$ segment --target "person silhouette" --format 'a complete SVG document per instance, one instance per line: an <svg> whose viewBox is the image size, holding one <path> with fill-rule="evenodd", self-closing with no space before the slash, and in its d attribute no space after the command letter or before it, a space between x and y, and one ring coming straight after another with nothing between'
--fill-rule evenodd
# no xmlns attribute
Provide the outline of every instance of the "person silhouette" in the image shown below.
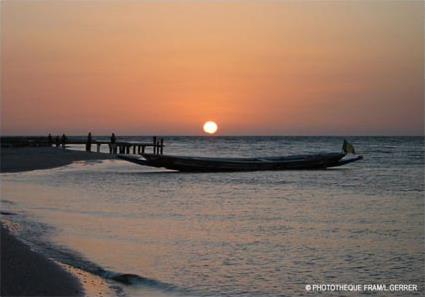
<svg viewBox="0 0 425 297"><path fill-rule="evenodd" d="M114 153L115 155L116 151L116 137L114 133L112 133L110 140L111 141L110 148L110 153Z"/></svg>
<svg viewBox="0 0 425 297"><path fill-rule="evenodd" d="M65 149L67 138L65 134L63 134L61 140L63 149L64 148Z"/></svg>
<svg viewBox="0 0 425 297"><path fill-rule="evenodd" d="M48 137L48 146L52 146L53 142L52 136L49 132Z"/></svg>
<svg viewBox="0 0 425 297"><path fill-rule="evenodd" d="M91 151L92 137L92 135L90 131L87 138L86 149L86 151L89 152Z"/></svg>

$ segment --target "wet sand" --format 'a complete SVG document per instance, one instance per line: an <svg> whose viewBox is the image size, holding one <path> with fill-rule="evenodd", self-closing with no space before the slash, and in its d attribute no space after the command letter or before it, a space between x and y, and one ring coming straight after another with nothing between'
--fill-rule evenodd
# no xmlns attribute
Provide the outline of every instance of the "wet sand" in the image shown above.
<svg viewBox="0 0 425 297"><path fill-rule="evenodd" d="M14 237L2 226L0 226L1 230L1 296L82 296L83 290L78 280L71 274L52 261L39 254L32 251L25 245Z"/></svg>
<svg viewBox="0 0 425 297"><path fill-rule="evenodd" d="M86 282L93 284L94 280L84 281L91 277L86 275L83 281L81 277L81 273L67 269L42 255L33 251L26 245L13 236L3 225L0 225L1 231L1 296L81 296L86 294L95 295L96 288L87 288ZM1 162L0 164L1 172L16 172L41 169L47 169L67 165L75 161L85 161L110 159L114 157L106 154L81 152L65 150L58 148L1 148ZM106 284L100 285L101 281L96 279L101 291L105 290Z"/></svg>

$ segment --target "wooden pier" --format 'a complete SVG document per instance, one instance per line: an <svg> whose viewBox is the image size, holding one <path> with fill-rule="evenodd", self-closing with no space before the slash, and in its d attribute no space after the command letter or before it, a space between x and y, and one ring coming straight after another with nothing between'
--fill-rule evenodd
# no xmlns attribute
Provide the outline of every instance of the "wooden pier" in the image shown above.
<svg viewBox="0 0 425 297"><path fill-rule="evenodd" d="M115 135L112 136L110 140L97 140L89 134L84 141L83 139L80 140L70 139L64 135L53 137L50 135L47 137L1 137L1 147L44 147L53 146L65 148L68 145L85 145L85 151L91 152L94 147L96 152L101 152L101 146L106 145L110 154L142 154L150 152L156 155L162 155L164 151L164 139L153 136L151 142L125 141L116 140Z"/></svg>
<svg viewBox="0 0 425 297"><path fill-rule="evenodd" d="M153 154L163 154L164 146L163 139L158 140L157 137L153 137L153 141L147 143L143 142L125 141L118 141L112 144L111 141L99 141L93 140L90 144L86 141L68 141L63 144L62 142L60 146L73 145L86 145L86 151L92 151L92 146L96 146L96 152L100 152L101 145L107 145L110 153L117 154L143 154L148 151L145 149L151 146Z"/></svg>

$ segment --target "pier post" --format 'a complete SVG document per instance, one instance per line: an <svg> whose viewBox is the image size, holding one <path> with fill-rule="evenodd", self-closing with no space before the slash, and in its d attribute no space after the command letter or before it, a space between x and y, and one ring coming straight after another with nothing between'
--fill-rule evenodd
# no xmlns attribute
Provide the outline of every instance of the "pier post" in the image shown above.
<svg viewBox="0 0 425 297"><path fill-rule="evenodd" d="M133 145L133 154L136 154L136 145Z"/></svg>
<svg viewBox="0 0 425 297"><path fill-rule="evenodd" d="M164 142L163 138L161 138L160 143L160 154L162 155L163 154Z"/></svg>
<svg viewBox="0 0 425 297"><path fill-rule="evenodd" d="M99 153L100 152L100 148L101 144L99 143L97 143L97 152Z"/></svg>
<svg viewBox="0 0 425 297"><path fill-rule="evenodd" d="M145 145L142 145L142 154L145 154Z"/></svg>
<svg viewBox="0 0 425 297"><path fill-rule="evenodd" d="M153 138L153 154L155 155L157 151L156 152L157 144L157 138L155 135Z"/></svg>

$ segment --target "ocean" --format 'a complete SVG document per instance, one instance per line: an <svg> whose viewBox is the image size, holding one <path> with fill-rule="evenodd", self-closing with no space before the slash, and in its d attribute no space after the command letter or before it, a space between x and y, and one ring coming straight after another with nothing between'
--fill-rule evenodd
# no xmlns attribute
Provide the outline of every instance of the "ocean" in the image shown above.
<svg viewBox="0 0 425 297"><path fill-rule="evenodd" d="M424 137L349 137L359 154L364 155L364 160L333 169L308 171L276 171L221 173L182 173L140 166L120 160L110 160L95 162L77 162L65 167L27 172L1 174L2 210L17 213L7 218L20 226L20 236L34 248L62 262L106 278L116 277L117 296L256 296L311 296L305 285L322 284L416 284L422 291L424 284ZM337 137L165 137L165 153L179 155L220 156L275 156L325 151L340 152L343 138ZM390 292L388 296L411 296L416 292ZM126 137L125 140L149 140L141 137Z"/></svg>

